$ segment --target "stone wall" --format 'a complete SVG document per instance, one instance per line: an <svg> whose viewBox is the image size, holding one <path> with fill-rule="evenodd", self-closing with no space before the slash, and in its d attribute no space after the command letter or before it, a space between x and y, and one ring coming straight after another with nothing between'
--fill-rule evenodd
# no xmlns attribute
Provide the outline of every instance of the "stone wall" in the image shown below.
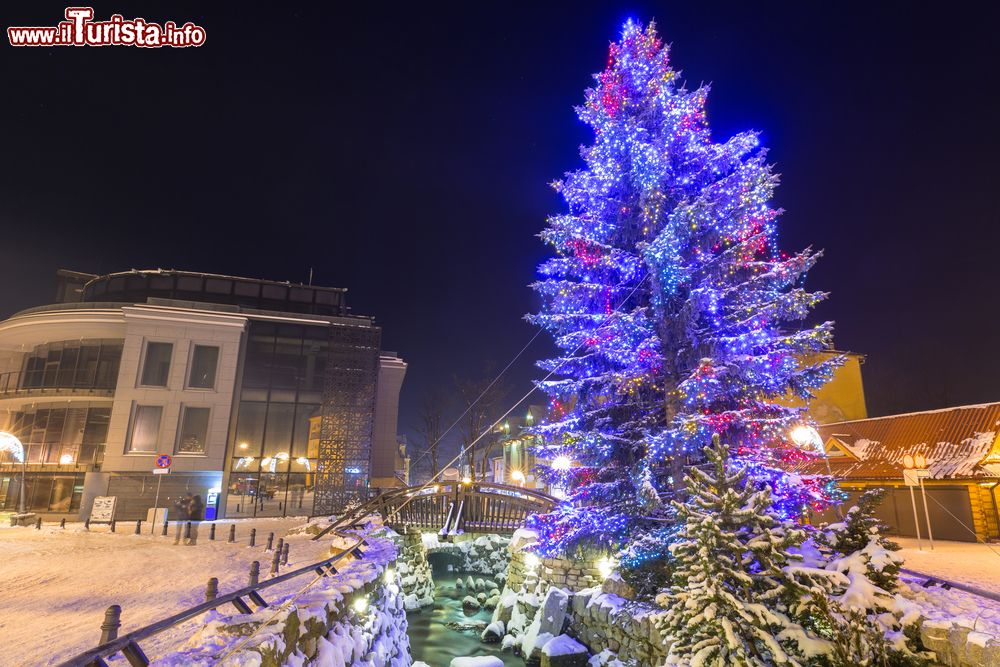
<svg viewBox="0 0 1000 667"><path fill-rule="evenodd" d="M411 528L397 538L401 551L398 568L400 572L406 610L413 610L433 604L434 598L433 572L427 556L434 554L447 554L455 572L479 574L501 583L507 578L510 539L494 534L481 535L467 534L454 536L450 541L441 541L436 533L423 533L416 529ZM475 596L479 593L485 593L487 598L492 598L492 586L482 587L478 591L474 585L470 593ZM487 600L479 600L477 604L485 604Z"/></svg>
<svg viewBox="0 0 1000 667"><path fill-rule="evenodd" d="M420 530L410 529L399 536L400 554L397 567L400 574L405 610L414 610L434 603L434 585L431 567L427 559L427 550L423 542Z"/></svg>
<svg viewBox="0 0 1000 667"><path fill-rule="evenodd" d="M407 625L399 573L395 570L397 547L389 540L369 536L364 559L338 564L339 574L321 579L303 593L276 599L272 605L249 615L209 612L203 626L188 642L186 648L157 660L153 664L159 666L207 667L213 665L276 667L310 665L365 667L408 667L411 663ZM301 586L309 580L304 576Z"/></svg>
<svg viewBox="0 0 1000 667"><path fill-rule="evenodd" d="M921 623L921 639L925 646L934 652L941 663L950 667L994 667L1000 664L1000 638L953 623L926 620Z"/></svg>
<svg viewBox="0 0 1000 667"><path fill-rule="evenodd" d="M488 641L501 641L503 646L522 654L531 665L545 658L543 650L547 642L564 635L574 638L594 654L610 652L626 664L648 667L663 664L667 652L653 623L653 616L663 610L626 599L628 587L615 576L605 581L596 564L597 557L572 560L557 558L536 559L528 549L536 540L533 532L522 530L515 533L510 545L511 556L507 582L484 638Z"/></svg>

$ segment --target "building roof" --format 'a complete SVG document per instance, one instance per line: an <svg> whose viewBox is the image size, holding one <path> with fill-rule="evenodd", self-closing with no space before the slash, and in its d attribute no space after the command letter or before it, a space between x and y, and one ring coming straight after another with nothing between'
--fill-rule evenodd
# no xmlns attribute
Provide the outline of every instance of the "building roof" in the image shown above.
<svg viewBox="0 0 1000 667"><path fill-rule="evenodd" d="M1000 425L1000 403L991 403L828 424L817 427L829 454L830 469L836 477L844 479L902 479L903 460L906 455L923 455L927 461L931 479L987 479L1000 478L1000 452L997 448ZM789 464L795 471L802 474L828 474L826 463L820 458Z"/></svg>

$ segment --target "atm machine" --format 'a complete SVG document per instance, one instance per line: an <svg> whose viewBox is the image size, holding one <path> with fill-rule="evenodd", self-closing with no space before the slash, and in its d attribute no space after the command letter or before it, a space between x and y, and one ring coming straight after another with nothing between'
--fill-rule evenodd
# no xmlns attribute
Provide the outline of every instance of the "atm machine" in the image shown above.
<svg viewBox="0 0 1000 667"><path fill-rule="evenodd" d="M211 521L216 520L218 516L218 507L220 492L220 488L213 488L208 489L205 507L205 521Z"/></svg>

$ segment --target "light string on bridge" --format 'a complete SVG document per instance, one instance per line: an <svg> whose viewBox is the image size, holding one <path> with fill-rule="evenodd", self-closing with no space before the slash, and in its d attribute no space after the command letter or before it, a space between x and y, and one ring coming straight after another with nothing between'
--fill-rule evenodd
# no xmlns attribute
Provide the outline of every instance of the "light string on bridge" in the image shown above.
<svg viewBox="0 0 1000 667"><path fill-rule="evenodd" d="M467 407L441 435L418 456L416 460L411 463L411 467L414 467L438 445L450 431L456 427L472 409L489 391L535 341L542 332L539 328L531 338L511 360L494 378L480 394Z"/></svg>
<svg viewBox="0 0 1000 667"><path fill-rule="evenodd" d="M487 428L482 431L474 440L460 450L457 455L438 471L433 474L430 479L410 494L399 507L395 508L393 512L398 513L426 489L437 482L437 477L443 474L444 470L458 461L485 436L493 430L538 389L538 385L545 382L560 370L562 366L573 358L587 343L581 342L574 350L567 355L523 396ZM648 273L640 279L626 296L622 299L618 305L605 315L606 320L617 314L648 278ZM518 354L519 357L543 330L539 329L531 340ZM507 365L504 371L512 365L514 361Z"/></svg>

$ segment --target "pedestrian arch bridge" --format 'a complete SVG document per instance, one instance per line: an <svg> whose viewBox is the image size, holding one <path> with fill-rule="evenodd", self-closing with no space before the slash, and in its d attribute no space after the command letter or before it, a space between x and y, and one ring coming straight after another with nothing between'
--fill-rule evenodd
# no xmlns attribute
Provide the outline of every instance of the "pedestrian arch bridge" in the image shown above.
<svg viewBox="0 0 1000 667"><path fill-rule="evenodd" d="M470 533L511 534L523 525L530 514L550 512L556 502L555 498L539 491L489 482L470 482L448 481L439 483L394 489L384 492L341 516L317 535L314 540L329 532L356 525L372 514L380 514L385 525L398 532L403 532L408 528L437 532L441 536Z"/></svg>

